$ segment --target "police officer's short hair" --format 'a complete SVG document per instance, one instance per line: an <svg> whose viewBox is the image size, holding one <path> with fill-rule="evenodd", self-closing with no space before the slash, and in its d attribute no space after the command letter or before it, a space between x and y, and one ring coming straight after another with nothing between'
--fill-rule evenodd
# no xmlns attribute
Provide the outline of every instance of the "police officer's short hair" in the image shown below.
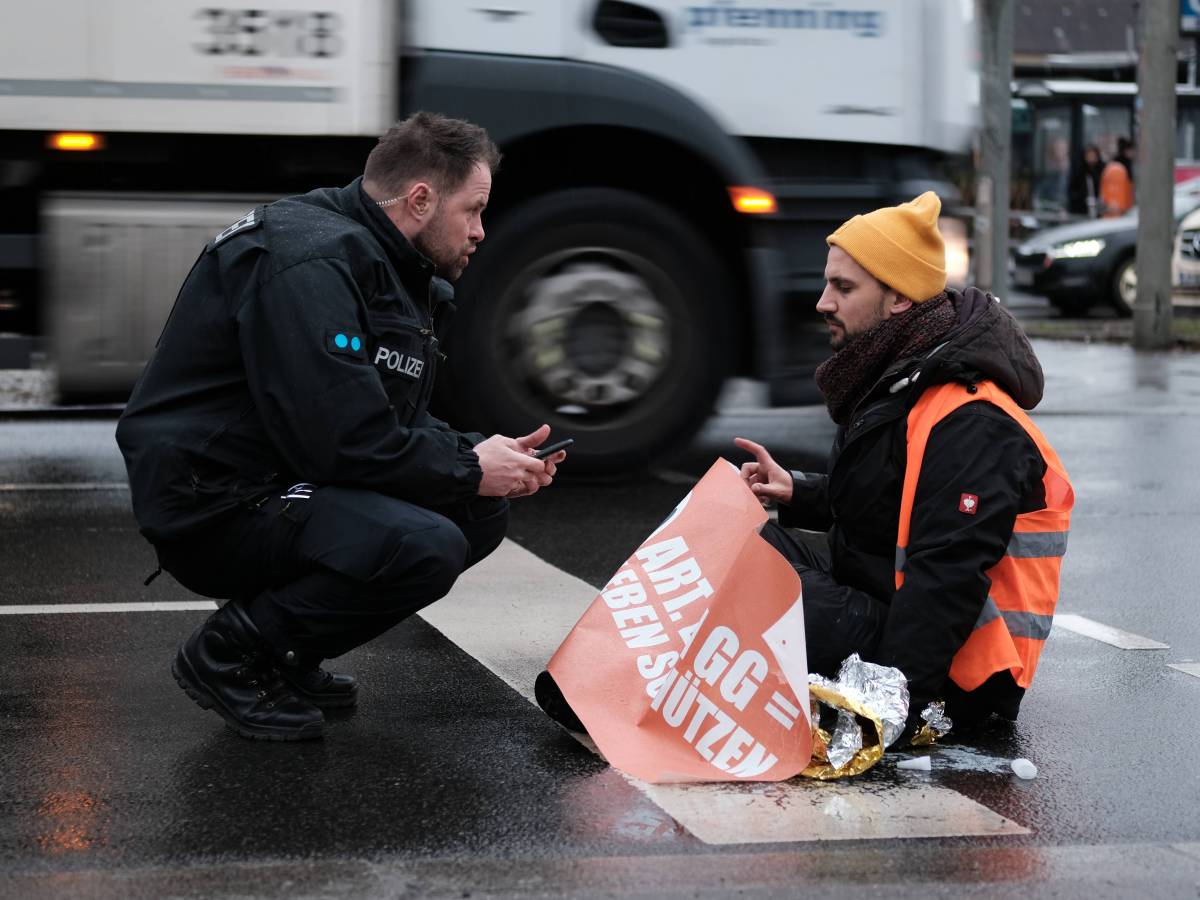
<svg viewBox="0 0 1200 900"><path fill-rule="evenodd" d="M380 138L368 157L364 171L364 180L390 196L403 193L414 181L427 180L437 189L444 192L453 192L463 185L478 162L483 164L494 174L502 157L499 150L483 128L466 121L424 111L414 114L392 126Z"/></svg>

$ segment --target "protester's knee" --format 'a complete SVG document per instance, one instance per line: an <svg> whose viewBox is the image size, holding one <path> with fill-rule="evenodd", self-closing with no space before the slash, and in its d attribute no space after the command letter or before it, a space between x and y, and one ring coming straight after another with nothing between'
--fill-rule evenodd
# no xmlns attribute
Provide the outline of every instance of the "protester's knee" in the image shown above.
<svg viewBox="0 0 1200 900"><path fill-rule="evenodd" d="M767 543L786 557L788 556L787 551L793 544L782 527L775 520L769 520L763 524L759 534Z"/></svg>

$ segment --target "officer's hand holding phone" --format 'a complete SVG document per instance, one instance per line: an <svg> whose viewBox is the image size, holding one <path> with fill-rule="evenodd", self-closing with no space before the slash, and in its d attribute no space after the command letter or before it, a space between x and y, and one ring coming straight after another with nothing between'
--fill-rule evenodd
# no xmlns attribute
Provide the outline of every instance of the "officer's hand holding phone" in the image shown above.
<svg viewBox="0 0 1200 900"><path fill-rule="evenodd" d="M565 450L549 446L545 458L539 458L538 450L550 435L549 425L543 425L530 434L519 438L511 438L501 435L494 435L474 447L483 471L479 492L481 496L499 496L514 498L527 496L552 483L557 463L566 458Z"/></svg>

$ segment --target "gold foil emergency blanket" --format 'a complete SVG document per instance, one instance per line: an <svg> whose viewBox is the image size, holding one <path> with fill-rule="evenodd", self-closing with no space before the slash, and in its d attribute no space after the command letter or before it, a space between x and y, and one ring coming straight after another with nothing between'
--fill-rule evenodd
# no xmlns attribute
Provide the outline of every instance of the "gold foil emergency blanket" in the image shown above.
<svg viewBox="0 0 1200 900"><path fill-rule="evenodd" d="M872 767L882 756L885 747L894 742L903 731L907 717L909 700L906 678L899 669L865 662L855 653L842 663L836 681L810 674L808 691L815 700L837 711L837 724L831 735L815 726L813 759L801 775L822 780L830 780L858 774ZM814 713L814 727L820 717Z"/></svg>

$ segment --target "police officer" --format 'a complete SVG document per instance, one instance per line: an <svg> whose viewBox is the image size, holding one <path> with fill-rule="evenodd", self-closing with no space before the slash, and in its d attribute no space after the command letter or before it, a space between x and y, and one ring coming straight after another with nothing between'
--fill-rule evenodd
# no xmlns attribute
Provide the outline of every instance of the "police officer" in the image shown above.
<svg viewBox="0 0 1200 900"><path fill-rule="evenodd" d="M178 683L202 708L212 708L243 737L276 740L314 739L323 733L323 708L354 706L358 687L353 677L327 672L320 664L368 641L447 593L460 573L495 550L506 531L509 498L526 496L551 483L563 451L539 461L533 454L550 434L546 425L520 438L459 433L427 412L438 358L437 328L451 311L449 283L459 278L484 234L481 221L500 154L484 130L467 122L419 112L389 129L369 155L363 176L342 189L323 189L256 208L215 237L192 266L153 354L118 424L117 439L127 464L136 519L163 567L189 590L228 601L180 647L171 669Z"/></svg>

